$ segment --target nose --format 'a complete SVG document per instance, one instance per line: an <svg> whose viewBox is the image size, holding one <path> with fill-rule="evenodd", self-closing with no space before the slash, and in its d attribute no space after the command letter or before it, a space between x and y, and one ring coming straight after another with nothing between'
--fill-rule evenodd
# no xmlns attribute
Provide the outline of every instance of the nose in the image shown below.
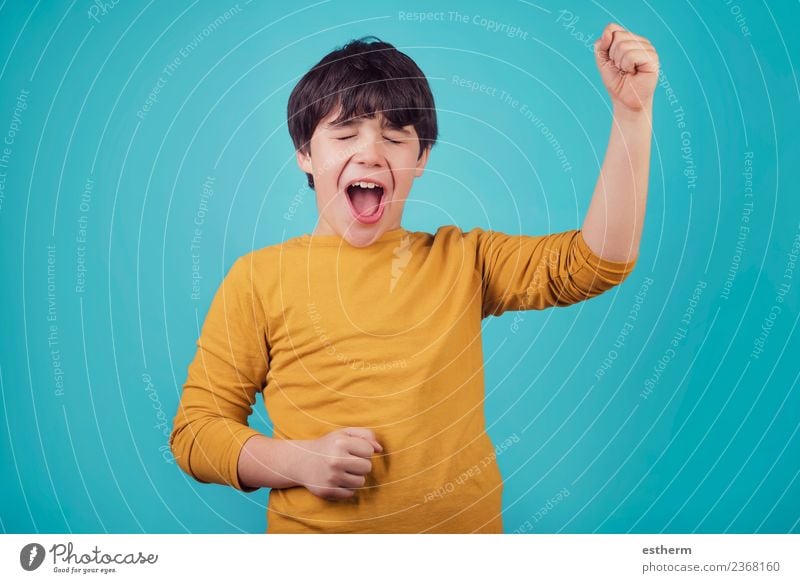
<svg viewBox="0 0 800 583"><path fill-rule="evenodd" d="M354 162L369 166L380 166L384 165L384 159L382 153L382 144L377 137L365 137L359 146L357 151L353 157Z"/></svg>

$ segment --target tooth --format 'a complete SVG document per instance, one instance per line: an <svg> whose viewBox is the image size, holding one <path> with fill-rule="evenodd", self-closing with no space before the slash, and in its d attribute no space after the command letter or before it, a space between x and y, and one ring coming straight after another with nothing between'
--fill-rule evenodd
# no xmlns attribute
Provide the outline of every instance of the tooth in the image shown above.
<svg viewBox="0 0 800 583"><path fill-rule="evenodd" d="M351 184L351 186L355 186L363 188L373 189L378 187L380 186L376 183L364 181L356 181Z"/></svg>

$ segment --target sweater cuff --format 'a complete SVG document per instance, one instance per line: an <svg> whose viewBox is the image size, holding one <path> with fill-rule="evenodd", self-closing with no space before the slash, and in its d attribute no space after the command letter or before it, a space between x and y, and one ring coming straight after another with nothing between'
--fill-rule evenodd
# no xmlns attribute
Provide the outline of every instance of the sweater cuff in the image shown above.
<svg viewBox="0 0 800 583"><path fill-rule="evenodd" d="M238 469L238 462L245 444L251 437L262 434L256 430L246 426L235 432L231 438L231 452L228 473L230 484L236 489L246 493L250 493L260 489L256 487L247 487L242 485L239 480Z"/></svg>
<svg viewBox="0 0 800 583"><path fill-rule="evenodd" d="M630 261L624 262L610 260L602 257L593 252L586 242L583 236L582 230L577 230L578 235L576 241L578 250L583 259L592 267L594 271L617 276L620 281L628 274L632 272L638 260L638 256Z"/></svg>

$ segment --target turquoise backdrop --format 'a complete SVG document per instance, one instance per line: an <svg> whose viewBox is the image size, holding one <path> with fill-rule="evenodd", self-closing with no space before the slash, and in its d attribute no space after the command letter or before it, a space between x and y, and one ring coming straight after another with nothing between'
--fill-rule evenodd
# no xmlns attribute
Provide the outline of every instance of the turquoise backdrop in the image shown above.
<svg viewBox="0 0 800 583"><path fill-rule="evenodd" d="M659 52L662 69L656 97L649 203L639 264L625 284L591 301L563 309L508 314L483 321L489 431L496 444L513 443L497 457L505 479L504 520L507 533L800 533L800 343L797 329L800 298L800 150L798 4L793 2L628 2L367 2L32 2L8 0L0 4L0 221L2 257L0 372L0 459L3 471L0 524L5 533L264 532L267 489L247 495L227 487L200 484L179 471L166 443L198 332L215 289L234 260L249 251L311 231L316 215L315 200L294 160L285 114L288 95L300 76L327 52L353 38L375 34L412 56L428 76L436 99L441 133L425 174L412 188L403 227L432 232L443 223L536 235L579 227L589 203L611 127L610 105L591 54L592 40L612 20L648 38ZM250 424L269 434L271 425L260 398Z"/></svg>

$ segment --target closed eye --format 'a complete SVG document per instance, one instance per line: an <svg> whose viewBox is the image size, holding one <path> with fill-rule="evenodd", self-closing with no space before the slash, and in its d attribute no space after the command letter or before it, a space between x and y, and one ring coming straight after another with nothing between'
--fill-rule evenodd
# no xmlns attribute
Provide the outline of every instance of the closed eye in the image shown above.
<svg viewBox="0 0 800 583"><path fill-rule="evenodd" d="M400 144L403 142L399 141L393 140L389 138L386 138L388 141L394 144Z"/></svg>
<svg viewBox="0 0 800 583"><path fill-rule="evenodd" d="M355 137L354 135L351 135L349 136L338 137L335 139L340 140L344 140L349 139Z"/></svg>

